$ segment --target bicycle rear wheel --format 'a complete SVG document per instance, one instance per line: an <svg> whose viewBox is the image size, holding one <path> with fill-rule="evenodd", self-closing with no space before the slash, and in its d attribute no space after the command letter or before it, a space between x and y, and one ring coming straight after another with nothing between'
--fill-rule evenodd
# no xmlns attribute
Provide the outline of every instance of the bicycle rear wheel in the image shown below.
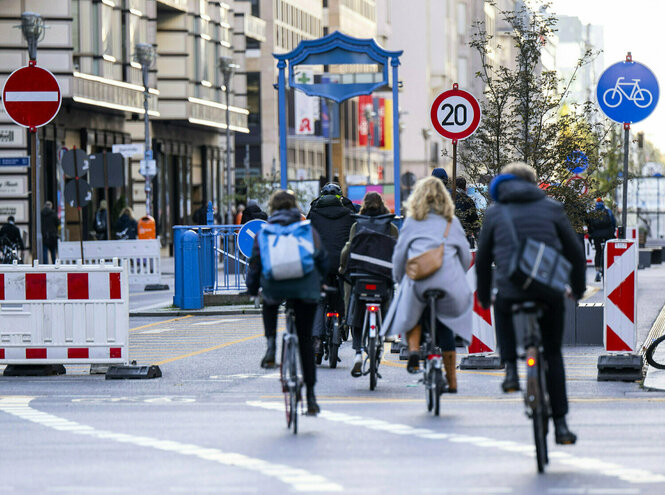
<svg viewBox="0 0 665 495"><path fill-rule="evenodd" d="M289 360L287 349L288 345L286 335L283 335L280 364L280 380L282 388L282 392L284 393L285 412L287 428L291 428L291 397L288 380Z"/></svg>
<svg viewBox="0 0 665 495"><path fill-rule="evenodd" d="M297 351L295 341L292 340L288 350L289 354L289 381L290 407L291 424L293 429L293 433L297 435L297 412L300 388L300 384L297 372L298 371L297 358Z"/></svg>
<svg viewBox="0 0 665 495"><path fill-rule="evenodd" d="M376 342L376 337L370 337L368 340L368 354L369 364L370 386L370 390L375 390L377 383L377 368L376 357L377 353Z"/></svg>
<svg viewBox="0 0 665 495"><path fill-rule="evenodd" d="M442 371L439 369L435 369L434 378L434 383L431 388L434 399L434 415L439 417L440 413L440 397L443 392L443 380Z"/></svg>
<svg viewBox="0 0 665 495"><path fill-rule="evenodd" d="M330 342L329 361L330 368L337 368L339 345L340 347L340 326L337 318L333 316L332 323L332 329Z"/></svg>
<svg viewBox="0 0 665 495"><path fill-rule="evenodd" d="M544 472L544 468L548 461L545 428L546 416L540 407L539 407L532 411L532 416L534 435L534 439L536 450L536 457L538 470L539 474Z"/></svg>
<svg viewBox="0 0 665 495"><path fill-rule="evenodd" d="M665 334L652 342L646 350L645 357L649 365L650 365L657 369L665 369L665 363L659 362L654 359L654 353L658 346L661 342L665 341Z"/></svg>
<svg viewBox="0 0 665 495"><path fill-rule="evenodd" d="M297 394L297 385L291 389L290 394L290 403L291 401L290 410L290 422L292 426L293 434L297 434L297 409L298 405Z"/></svg>

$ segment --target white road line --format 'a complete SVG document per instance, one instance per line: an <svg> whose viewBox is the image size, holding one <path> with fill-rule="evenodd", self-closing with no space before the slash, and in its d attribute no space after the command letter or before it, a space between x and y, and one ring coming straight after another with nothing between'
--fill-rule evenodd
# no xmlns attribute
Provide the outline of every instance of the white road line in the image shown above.
<svg viewBox="0 0 665 495"><path fill-rule="evenodd" d="M192 325L211 325L227 323L234 322L243 321L243 319L220 319L222 320L207 321L195 323Z"/></svg>
<svg viewBox="0 0 665 495"><path fill-rule="evenodd" d="M148 334L157 334L175 330L172 328L166 328L162 329L155 329L138 332L137 335Z"/></svg>
<svg viewBox="0 0 665 495"><path fill-rule="evenodd" d="M318 416L330 421L365 427L369 429L382 431L403 436L408 435L426 439L437 439L470 444L480 447L489 448L520 454L531 457L535 456L535 448L531 445L522 444L512 441L500 441L486 437L457 434L442 434L426 428L415 428L408 425L394 423L342 413L326 411L322 411ZM592 471L610 477L614 477L629 483L665 483L665 475L655 473L642 469L628 468L616 463L588 457L581 457L558 451L549 452L549 458L578 470ZM247 401L247 405L277 411L283 411L284 407L282 402Z"/></svg>
<svg viewBox="0 0 665 495"><path fill-rule="evenodd" d="M108 431L100 430L68 420L31 408L29 404L34 397L16 396L0 396L0 411L60 431L66 431L95 438L112 440L123 443L136 445L191 456L229 466L244 468L264 475L273 477L290 486L297 491L306 492L338 492L343 491L343 487L326 479L322 476L314 474L300 468L295 468L282 464L276 464L241 454L222 451L218 449L201 447L196 445Z"/></svg>

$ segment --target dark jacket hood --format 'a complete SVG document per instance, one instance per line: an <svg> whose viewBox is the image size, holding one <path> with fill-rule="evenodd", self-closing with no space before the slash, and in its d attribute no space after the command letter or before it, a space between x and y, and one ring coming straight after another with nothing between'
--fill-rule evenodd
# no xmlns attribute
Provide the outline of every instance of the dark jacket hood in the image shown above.
<svg viewBox="0 0 665 495"><path fill-rule="evenodd" d="M283 210L279 210L269 217L268 223L275 223L283 225L289 225L293 223L297 222L301 220L301 216L299 210L294 208L294 209Z"/></svg>
<svg viewBox="0 0 665 495"><path fill-rule="evenodd" d="M536 201L545 197L546 195L544 191L540 189L535 185L512 174L501 174L494 179L490 185L490 195L493 200L502 203L523 203Z"/></svg>
<svg viewBox="0 0 665 495"><path fill-rule="evenodd" d="M349 209L343 206L341 200L335 196L327 195L319 198L312 207L313 211L322 216L329 219L337 219L350 214Z"/></svg>

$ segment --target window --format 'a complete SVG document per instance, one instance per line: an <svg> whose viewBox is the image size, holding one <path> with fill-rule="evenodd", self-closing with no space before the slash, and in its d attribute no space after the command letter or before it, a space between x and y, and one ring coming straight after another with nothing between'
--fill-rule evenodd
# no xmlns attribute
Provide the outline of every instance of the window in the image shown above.
<svg viewBox="0 0 665 495"><path fill-rule="evenodd" d="M249 126L260 126L261 121L260 92L260 72L251 72L246 74L247 83L247 108L249 112L248 121Z"/></svg>
<svg viewBox="0 0 665 495"><path fill-rule="evenodd" d="M457 3L457 29L458 35L462 36L466 34L467 29L466 12L466 4L462 3Z"/></svg>
<svg viewBox="0 0 665 495"><path fill-rule="evenodd" d="M107 3L100 4L101 12L101 53L107 60L112 61L121 56L121 39L120 35L121 31L120 15L120 11L110 7Z"/></svg>

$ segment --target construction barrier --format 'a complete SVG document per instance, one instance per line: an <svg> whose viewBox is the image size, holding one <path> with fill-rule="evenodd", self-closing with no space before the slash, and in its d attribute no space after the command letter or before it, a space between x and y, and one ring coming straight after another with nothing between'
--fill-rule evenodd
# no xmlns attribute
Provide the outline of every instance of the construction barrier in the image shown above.
<svg viewBox="0 0 665 495"><path fill-rule="evenodd" d="M71 265L57 263L53 265L0 265L0 365L87 364L128 364L129 295L126 263L121 266L116 259L114 264L86 265L79 264Z"/></svg>
<svg viewBox="0 0 665 495"><path fill-rule="evenodd" d="M595 262L595 254L596 252L593 241L590 239L588 234L585 234L584 239L586 260L588 266L594 266ZM638 240L638 227L627 227L627 238L633 240ZM618 228L615 232L615 235L618 236Z"/></svg>
<svg viewBox="0 0 665 495"><path fill-rule="evenodd" d="M605 246L604 261L605 282L604 287L604 306L603 321L604 343L605 349L610 355L599 356L598 363L598 381L615 380L634 381L642 378L642 363L641 356L635 354L637 343L637 276L638 244L637 240L608 240Z"/></svg>
<svg viewBox="0 0 665 495"><path fill-rule="evenodd" d="M161 280L160 253L161 248L159 239L146 239L142 240L117 240L83 241L83 252L86 264L95 264L101 261L109 262L116 258L122 261L127 261L129 272L129 283L147 285L160 284ZM58 247L58 257L61 262L69 264L81 259L81 251L80 242L74 241L63 242L59 240Z"/></svg>
<svg viewBox="0 0 665 495"><path fill-rule="evenodd" d="M489 355L496 352L496 337L494 325L493 311L492 307L486 309L482 308L478 301L476 290L477 286L475 263L476 251L472 249L472 259L470 268L466 272L467 281L474 292L472 332L472 340L468 348L468 357L463 358L460 364L460 369L476 369L480 368L489 369L494 369L501 368L500 358L495 355Z"/></svg>

